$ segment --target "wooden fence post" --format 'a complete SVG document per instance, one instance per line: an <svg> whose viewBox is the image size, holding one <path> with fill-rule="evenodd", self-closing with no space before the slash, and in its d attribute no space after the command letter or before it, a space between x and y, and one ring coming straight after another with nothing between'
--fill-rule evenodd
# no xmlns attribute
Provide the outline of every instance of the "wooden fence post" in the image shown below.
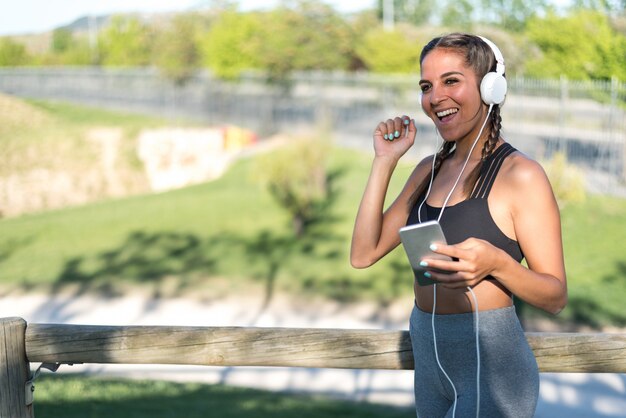
<svg viewBox="0 0 626 418"><path fill-rule="evenodd" d="M26 383L29 378L30 370L25 351L25 339L26 321L21 318L13 317L9 318L0 318L0 418L33 418L33 404L27 406L25 393Z"/></svg>

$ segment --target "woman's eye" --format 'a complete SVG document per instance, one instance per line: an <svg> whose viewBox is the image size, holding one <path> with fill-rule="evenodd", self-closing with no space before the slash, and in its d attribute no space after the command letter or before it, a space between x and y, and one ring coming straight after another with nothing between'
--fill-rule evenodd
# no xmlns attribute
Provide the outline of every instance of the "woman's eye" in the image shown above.
<svg viewBox="0 0 626 418"><path fill-rule="evenodd" d="M453 78L449 79L448 79L444 82L449 85L452 84L454 84L459 81L458 80Z"/></svg>
<svg viewBox="0 0 626 418"><path fill-rule="evenodd" d="M430 86L428 85L421 85L420 88L422 93L427 92L429 90Z"/></svg>

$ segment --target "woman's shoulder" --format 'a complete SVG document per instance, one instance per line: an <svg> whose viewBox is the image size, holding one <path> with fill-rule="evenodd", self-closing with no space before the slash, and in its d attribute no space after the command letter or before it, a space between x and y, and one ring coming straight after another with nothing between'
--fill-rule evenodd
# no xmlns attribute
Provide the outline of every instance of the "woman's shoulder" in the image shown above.
<svg viewBox="0 0 626 418"><path fill-rule="evenodd" d="M417 169L430 169L432 165L434 156L435 155L431 154L424 157L417 163L416 168Z"/></svg>
<svg viewBox="0 0 626 418"><path fill-rule="evenodd" d="M545 171L540 163L518 150L514 150L503 162L500 173L503 180L511 186L516 187L522 187L532 185L539 183L547 182L547 177Z"/></svg>

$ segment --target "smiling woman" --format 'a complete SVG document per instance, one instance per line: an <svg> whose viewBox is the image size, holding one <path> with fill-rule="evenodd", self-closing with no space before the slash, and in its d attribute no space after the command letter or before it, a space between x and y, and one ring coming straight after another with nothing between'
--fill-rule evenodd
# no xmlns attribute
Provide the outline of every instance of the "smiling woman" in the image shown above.
<svg viewBox="0 0 626 418"><path fill-rule="evenodd" d="M419 264L428 271L423 275L435 282L414 281L415 299L410 327L415 363L415 394L417 415L430 417L471 416L533 417L537 402L539 385L538 368L515 313L513 295L550 313L558 313L566 304L567 296L559 211L549 182L540 165L519 152L502 138L500 109L506 94L504 59L499 49L490 40L474 35L456 33L433 39L423 49L421 55L421 105L443 140L440 151L417 165L400 194L388 209L383 208L389 180L399 160L413 144L417 133L415 122L405 115L379 122L374 132L375 156L370 175L357 215L352 239L351 260L353 267L362 268L375 263L400 244L399 228L433 220L441 225L447 243L432 243L431 251L448 258L424 257ZM438 349L437 340L443 340L448 343ZM519 263L525 258L528 268ZM501 367L504 358L508 367Z"/></svg>

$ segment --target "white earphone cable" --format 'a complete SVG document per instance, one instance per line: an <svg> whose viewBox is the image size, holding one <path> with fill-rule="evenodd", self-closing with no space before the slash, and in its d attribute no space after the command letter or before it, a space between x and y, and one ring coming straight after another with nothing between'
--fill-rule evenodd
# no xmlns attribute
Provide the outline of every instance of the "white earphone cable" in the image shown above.
<svg viewBox="0 0 626 418"><path fill-rule="evenodd" d="M480 404L480 359L479 336L479 312L477 299L472 289L468 286L467 288L471 294L474 301L475 310L474 315L477 362L476 383L477 392L476 417L479 418ZM457 402L457 391L451 379L441 364L438 354L435 324L437 284L433 284L433 308L431 318L435 356L438 366L450 384L453 390L454 396L453 410L452 417L455 418ZM482 134L491 113L493 105L489 105L488 113L482 125L478 135L470 149L468 155L452 188L444 201L438 217L437 222L441 220L444 211L447 204L459 182L473 152ZM434 171L437 152L435 152L432 162L431 175L428 188L424 198L418 208L418 222L421 223L421 208L426 201L431 191L434 178ZM436 131L438 138L438 129Z"/></svg>
<svg viewBox="0 0 626 418"><path fill-rule="evenodd" d="M431 168L431 174L428 188L424 198L420 204L418 208L418 223L421 223L421 209L428 197L432 188L432 183L433 185L435 167L436 157L438 153L438 151L436 151L433 155L432 163ZM438 136L438 131L439 130L435 129L436 135L435 141L437 142Z"/></svg>
<svg viewBox="0 0 626 418"><path fill-rule="evenodd" d="M493 107L493 105L489 105L488 112L477 137L472 145L462 168L454 184L446 198L437 219L438 223L441 219L446 206L454 191L457 186L468 163L471 155L481 136L488 120ZM433 185L436 158L438 151L433 154L431 169L431 174L428 188L424 198L418 208L418 222L421 223L421 209L429 196ZM436 140L438 137L438 131L436 128Z"/></svg>
<svg viewBox="0 0 626 418"><path fill-rule="evenodd" d="M439 222L442 217L443 213L448 202L460 180L464 171L475 148L482 134L490 115L493 105L489 105L488 113L474 142L471 147L467 157L457 178L452 188L444 201L439 215L437 221Z"/></svg>
<svg viewBox="0 0 626 418"><path fill-rule="evenodd" d="M475 294L469 285L467 288L471 294L474 301L475 309L474 317L475 319L475 326L476 348L477 365L476 380L477 395L476 404L476 418L479 418L480 404L480 359L479 336L479 315L478 302Z"/></svg>

